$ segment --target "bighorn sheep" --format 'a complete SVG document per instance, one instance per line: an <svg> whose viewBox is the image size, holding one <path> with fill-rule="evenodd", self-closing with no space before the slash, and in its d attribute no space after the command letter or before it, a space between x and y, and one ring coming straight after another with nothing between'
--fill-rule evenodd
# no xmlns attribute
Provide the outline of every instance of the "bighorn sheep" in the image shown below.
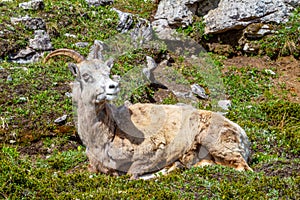
<svg viewBox="0 0 300 200"><path fill-rule="evenodd" d="M108 103L119 93L119 85L109 77L113 64L112 60L104 61L100 59L96 51L93 58L86 59L78 53L69 49L58 49L49 54L43 62L47 62L52 56L63 55L73 58L78 64L69 64L69 68L76 78L72 85L73 89L73 99L77 106L77 114L78 133L86 149L90 170L114 175L129 174L134 178L145 178L153 177L156 172L169 172L179 167L200 166L213 163L232 167L239 170L251 170L247 163L250 154L249 143L246 133L240 126L217 113L210 111L196 109L188 105L173 105L139 104L117 107Z"/></svg>

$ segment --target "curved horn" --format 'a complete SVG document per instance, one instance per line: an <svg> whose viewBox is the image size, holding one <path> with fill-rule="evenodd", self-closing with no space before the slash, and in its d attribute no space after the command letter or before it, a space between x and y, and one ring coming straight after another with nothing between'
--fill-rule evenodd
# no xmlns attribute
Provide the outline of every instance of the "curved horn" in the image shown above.
<svg viewBox="0 0 300 200"><path fill-rule="evenodd" d="M52 57L60 55L64 55L72 58L78 63L79 63L85 60L84 56L83 56L77 52L73 50L69 49L65 49L61 48L63 49L58 49L52 52L45 57L43 62L45 63Z"/></svg>

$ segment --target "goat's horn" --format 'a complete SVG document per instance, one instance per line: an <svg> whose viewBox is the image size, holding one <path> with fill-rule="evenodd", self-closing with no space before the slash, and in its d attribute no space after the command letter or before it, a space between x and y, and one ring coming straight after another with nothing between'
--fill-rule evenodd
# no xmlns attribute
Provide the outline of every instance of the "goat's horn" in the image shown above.
<svg viewBox="0 0 300 200"><path fill-rule="evenodd" d="M85 57L80 54L77 52L73 50L69 49L65 49L61 48L63 49L58 49L52 52L45 57L43 62L45 63L52 57L60 55L64 55L72 58L78 63L79 63L85 60Z"/></svg>

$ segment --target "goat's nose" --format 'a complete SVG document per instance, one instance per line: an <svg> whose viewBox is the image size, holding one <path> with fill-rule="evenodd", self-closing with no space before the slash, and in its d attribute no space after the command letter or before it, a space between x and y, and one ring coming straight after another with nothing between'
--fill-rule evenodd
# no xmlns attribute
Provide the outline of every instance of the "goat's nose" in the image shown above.
<svg viewBox="0 0 300 200"><path fill-rule="evenodd" d="M115 86L117 85L111 84L109 85L109 89L113 89L117 87Z"/></svg>
<svg viewBox="0 0 300 200"><path fill-rule="evenodd" d="M109 89L113 89L118 88L119 84L120 83L114 82L113 82L109 84L108 87Z"/></svg>

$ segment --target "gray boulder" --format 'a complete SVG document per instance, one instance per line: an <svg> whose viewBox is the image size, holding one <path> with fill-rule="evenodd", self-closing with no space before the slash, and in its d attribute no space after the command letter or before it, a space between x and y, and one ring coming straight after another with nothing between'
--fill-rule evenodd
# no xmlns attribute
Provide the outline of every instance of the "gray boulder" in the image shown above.
<svg viewBox="0 0 300 200"><path fill-rule="evenodd" d="M243 35L248 39L257 39L261 38L266 35L269 34L271 34L275 32L272 27L271 25L258 23L253 23L246 27L243 31Z"/></svg>
<svg viewBox="0 0 300 200"><path fill-rule="evenodd" d="M44 4L43 0L32 0L32 1L20 3L19 6L19 7L24 9L27 10L43 10L45 5Z"/></svg>
<svg viewBox="0 0 300 200"><path fill-rule="evenodd" d="M10 55L9 57L9 61L16 63L23 64L34 63L40 61L40 60L43 55L43 53L41 52L37 52L31 48L29 47L25 48L27 49L23 49L18 52L18 54L14 56Z"/></svg>
<svg viewBox="0 0 300 200"><path fill-rule="evenodd" d="M136 23L134 27L130 33L131 40L134 41L134 46L137 48L146 44L153 39L154 35L153 28L150 22L147 20L140 18L139 18Z"/></svg>
<svg viewBox="0 0 300 200"><path fill-rule="evenodd" d="M134 21L133 19L133 15L131 13L123 12L114 8L112 10L116 12L117 12L117 13L119 17L119 22L117 28L117 30L121 32L122 33L124 33L128 31L131 27Z"/></svg>
<svg viewBox="0 0 300 200"><path fill-rule="evenodd" d="M220 0L218 7L214 9L209 11L207 15L204 16L206 25L205 32L206 34L213 33L219 33L235 29L241 29L252 23L279 23L286 22L289 16L296 6L300 6L300 1L292 0L263 0L259 1L255 0L242 1L230 0Z"/></svg>
<svg viewBox="0 0 300 200"><path fill-rule="evenodd" d="M185 27L189 25L193 22L193 16L196 14L198 5L197 3L201 0L161 0L158 6L158 8L156 14L154 18L156 20L166 19L167 20L169 25L171 26L180 27L180 26Z"/></svg>
<svg viewBox="0 0 300 200"><path fill-rule="evenodd" d="M13 17L11 19L11 23L14 24L20 23L24 24L27 29L34 30L42 29L44 30L46 29L46 25L43 19L41 18L32 18L28 16L24 16L26 17L17 18Z"/></svg>
<svg viewBox="0 0 300 200"><path fill-rule="evenodd" d="M159 19L152 22L152 26L158 38L165 40L176 40L176 30L171 28L169 25L168 21L165 19Z"/></svg>
<svg viewBox="0 0 300 200"><path fill-rule="evenodd" d="M53 48L50 39L50 38L46 31L42 30L37 30L33 33L35 34L34 39L30 39L29 42L29 47L35 50L40 50L45 51L54 49Z"/></svg>

